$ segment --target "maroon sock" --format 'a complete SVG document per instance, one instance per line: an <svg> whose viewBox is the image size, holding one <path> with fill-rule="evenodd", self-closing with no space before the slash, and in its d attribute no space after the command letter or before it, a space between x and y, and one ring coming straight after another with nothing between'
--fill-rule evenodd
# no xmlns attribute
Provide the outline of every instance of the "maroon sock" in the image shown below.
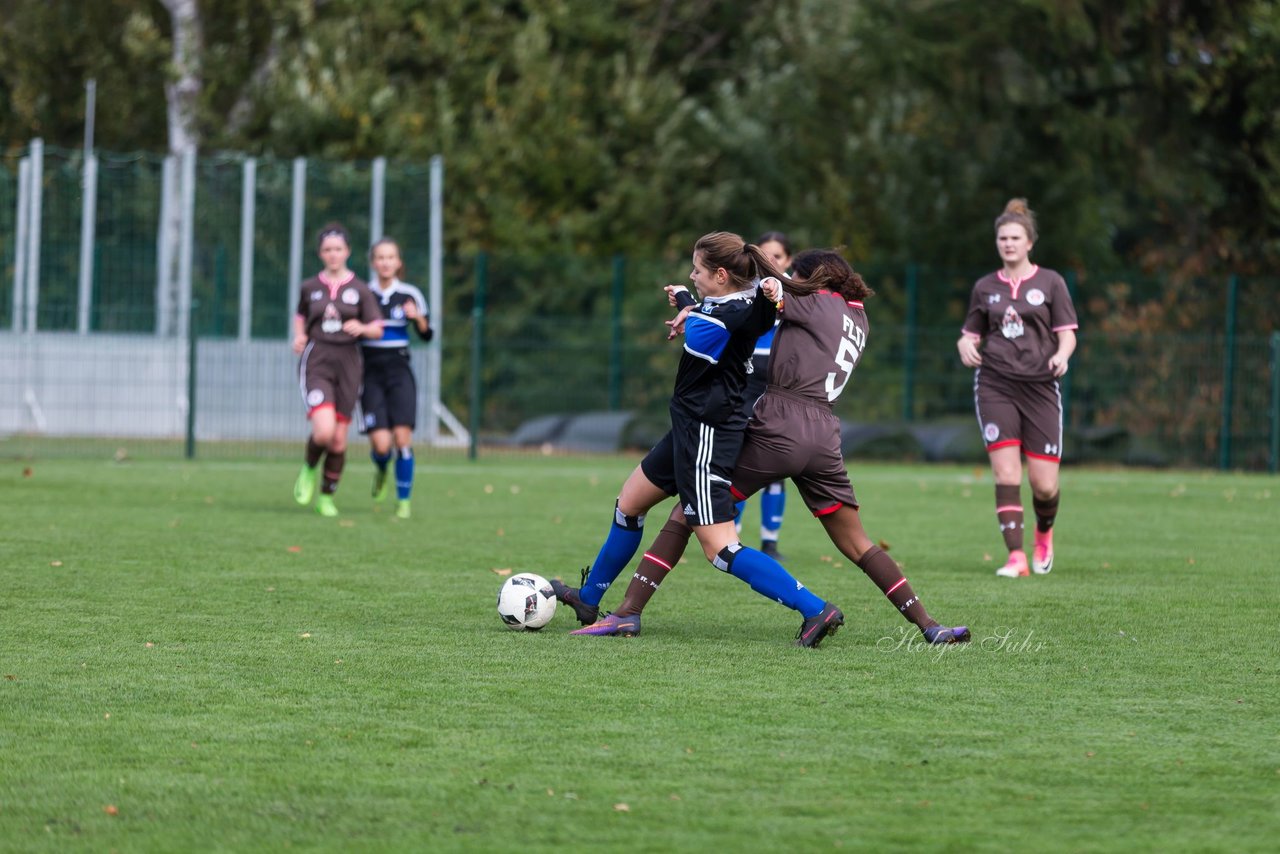
<svg viewBox="0 0 1280 854"><path fill-rule="evenodd" d="M345 452L334 452L330 451L326 457L324 465L321 490L323 494L335 494L341 474L345 465Z"/></svg>
<svg viewBox="0 0 1280 854"><path fill-rule="evenodd" d="M922 630L939 624L929 614L903 575L899 566L890 556L877 546L871 546L856 563L906 618Z"/></svg>
<svg viewBox="0 0 1280 854"><path fill-rule="evenodd" d="M644 555L628 587L623 600L616 613L622 616L639 615L652 597L661 583L682 557L692 533L691 528L683 523L669 519Z"/></svg>
<svg viewBox="0 0 1280 854"><path fill-rule="evenodd" d="M1045 533L1052 529L1058 511L1060 492L1056 492L1050 499L1042 500L1033 495L1033 506L1036 517L1037 531Z"/></svg>
<svg viewBox="0 0 1280 854"><path fill-rule="evenodd" d="M306 466L309 468L315 468L324 452L324 447L316 443L314 438L309 437L306 444L305 459Z"/></svg>
<svg viewBox="0 0 1280 854"><path fill-rule="evenodd" d="M1007 548L1010 552L1023 549L1023 509L1020 496L1020 484L1011 485L995 484L996 511L1001 531Z"/></svg>

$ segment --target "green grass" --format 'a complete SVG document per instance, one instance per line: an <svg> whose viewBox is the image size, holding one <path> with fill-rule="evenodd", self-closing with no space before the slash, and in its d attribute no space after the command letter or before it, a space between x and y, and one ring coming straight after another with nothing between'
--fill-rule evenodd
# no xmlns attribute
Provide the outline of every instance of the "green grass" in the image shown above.
<svg viewBox="0 0 1280 854"><path fill-rule="evenodd" d="M612 499L635 459L499 459L472 464L420 459L414 520L401 523L367 501L368 467L353 453L336 523L291 505L292 463L8 462L0 473L0 579L0 850L229 850L705 850L1271 850L1280 827L1280 673L1276 635L1280 484L1274 477L1065 469L1056 569L1050 576L1011 581L993 577L1000 551L989 475L969 467L858 466L851 470L870 533L885 540L935 617L975 627L969 648L925 649L865 577L837 556L791 490L782 547L792 573L846 610L847 627L814 652L790 646L799 618L690 556L666 583L635 640L572 638L567 608L543 633L510 633L493 612L500 567L571 577L592 557L609 522Z"/></svg>

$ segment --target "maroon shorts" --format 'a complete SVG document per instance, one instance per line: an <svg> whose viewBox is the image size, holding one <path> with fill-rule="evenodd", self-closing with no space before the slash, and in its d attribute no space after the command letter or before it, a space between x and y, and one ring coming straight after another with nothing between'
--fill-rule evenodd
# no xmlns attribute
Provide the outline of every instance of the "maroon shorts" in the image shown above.
<svg viewBox="0 0 1280 854"><path fill-rule="evenodd" d="M363 364L360 348L355 345L334 345L312 340L308 343L299 360L299 386L309 417L318 408L332 406L339 421L350 422L360 390Z"/></svg>
<svg viewBox="0 0 1280 854"><path fill-rule="evenodd" d="M988 452L1002 447L1019 446L1027 457L1058 462L1062 454L1063 413L1060 385L1057 380L1035 381L1012 380L980 368L975 371L974 388L976 412L981 432Z"/></svg>
<svg viewBox="0 0 1280 854"><path fill-rule="evenodd" d="M857 508L858 504L848 476L841 450L841 423L827 403L813 400L771 385L756 404L753 418L748 426L742 450L733 472L733 492L741 501L773 482L787 478L792 480L809 510L816 516L826 515L845 505Z"/></svg>

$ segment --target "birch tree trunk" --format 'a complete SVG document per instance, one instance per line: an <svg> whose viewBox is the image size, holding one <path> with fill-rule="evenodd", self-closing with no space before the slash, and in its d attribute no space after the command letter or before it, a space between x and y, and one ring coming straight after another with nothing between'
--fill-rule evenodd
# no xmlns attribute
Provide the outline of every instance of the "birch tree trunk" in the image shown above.
<svg viewBox="0 0 1280 854"><path fill-rule="evenodd" d="M170 174L178 178L165 185L166 196L161 207L164 214L160 227L161 257L165 260L160 271L156 297L157 334L168 337L183 326L176 317L181 303L178 269L183 221L181 170L178 166L184 152L198 146L197 113L198 98L202 87L201 65L203 34L197 0L161 0L171 18L173 51L171 76L165 87L168 125L169 155L175 162Z"/></svg>

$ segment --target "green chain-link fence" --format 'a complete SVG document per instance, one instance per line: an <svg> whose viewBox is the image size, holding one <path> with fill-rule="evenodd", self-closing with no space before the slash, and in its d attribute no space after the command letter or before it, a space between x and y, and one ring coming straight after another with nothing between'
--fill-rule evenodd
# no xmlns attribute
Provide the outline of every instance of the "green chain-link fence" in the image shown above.
<svg viewBox="0 0 1280 854"><path fill-rule="evenodd" d="M191 341L155 336L162 157L100 153L89 332L76 334L83 184L81 152L44 149L36 329L27 329L14 312L26 293L19 281L18 151L0 157L0 454L259 456L297 454L306 429L287 334L295 285L289 277L292 160L257 159L249 336L239 336L243 156L202 156L196 162ZM443 257L442 336L430 345L440 356L439 398L462 430L419 455L642 447L662 434L680 344L665 341L668 310L660 285L687 277L687 258L529 257L499 254ZM1080 316L1079 347L1065 382L1068 459L1276 470L1280 408L1280 280L1222 275L1188 283L1150 274L1065 270ZM850 433L854 453L934 459L983 459L973 415L971 373L960 365L954 349L973 281L986 270L936 270L911 264L858 263L877 294L867 305L873 327L867 352L838 409L847 422L876 429ZM304 277L318 268L308 237L331 218L346 223L358 248L371 241L371 163L308 162L306 169ZM428 266L428 163L386 165L384 233L400 238L410 281L423 284ZM367 267L358 250L351 264L362 275ZM414 354L423 379L424 346Z"/></svg>

